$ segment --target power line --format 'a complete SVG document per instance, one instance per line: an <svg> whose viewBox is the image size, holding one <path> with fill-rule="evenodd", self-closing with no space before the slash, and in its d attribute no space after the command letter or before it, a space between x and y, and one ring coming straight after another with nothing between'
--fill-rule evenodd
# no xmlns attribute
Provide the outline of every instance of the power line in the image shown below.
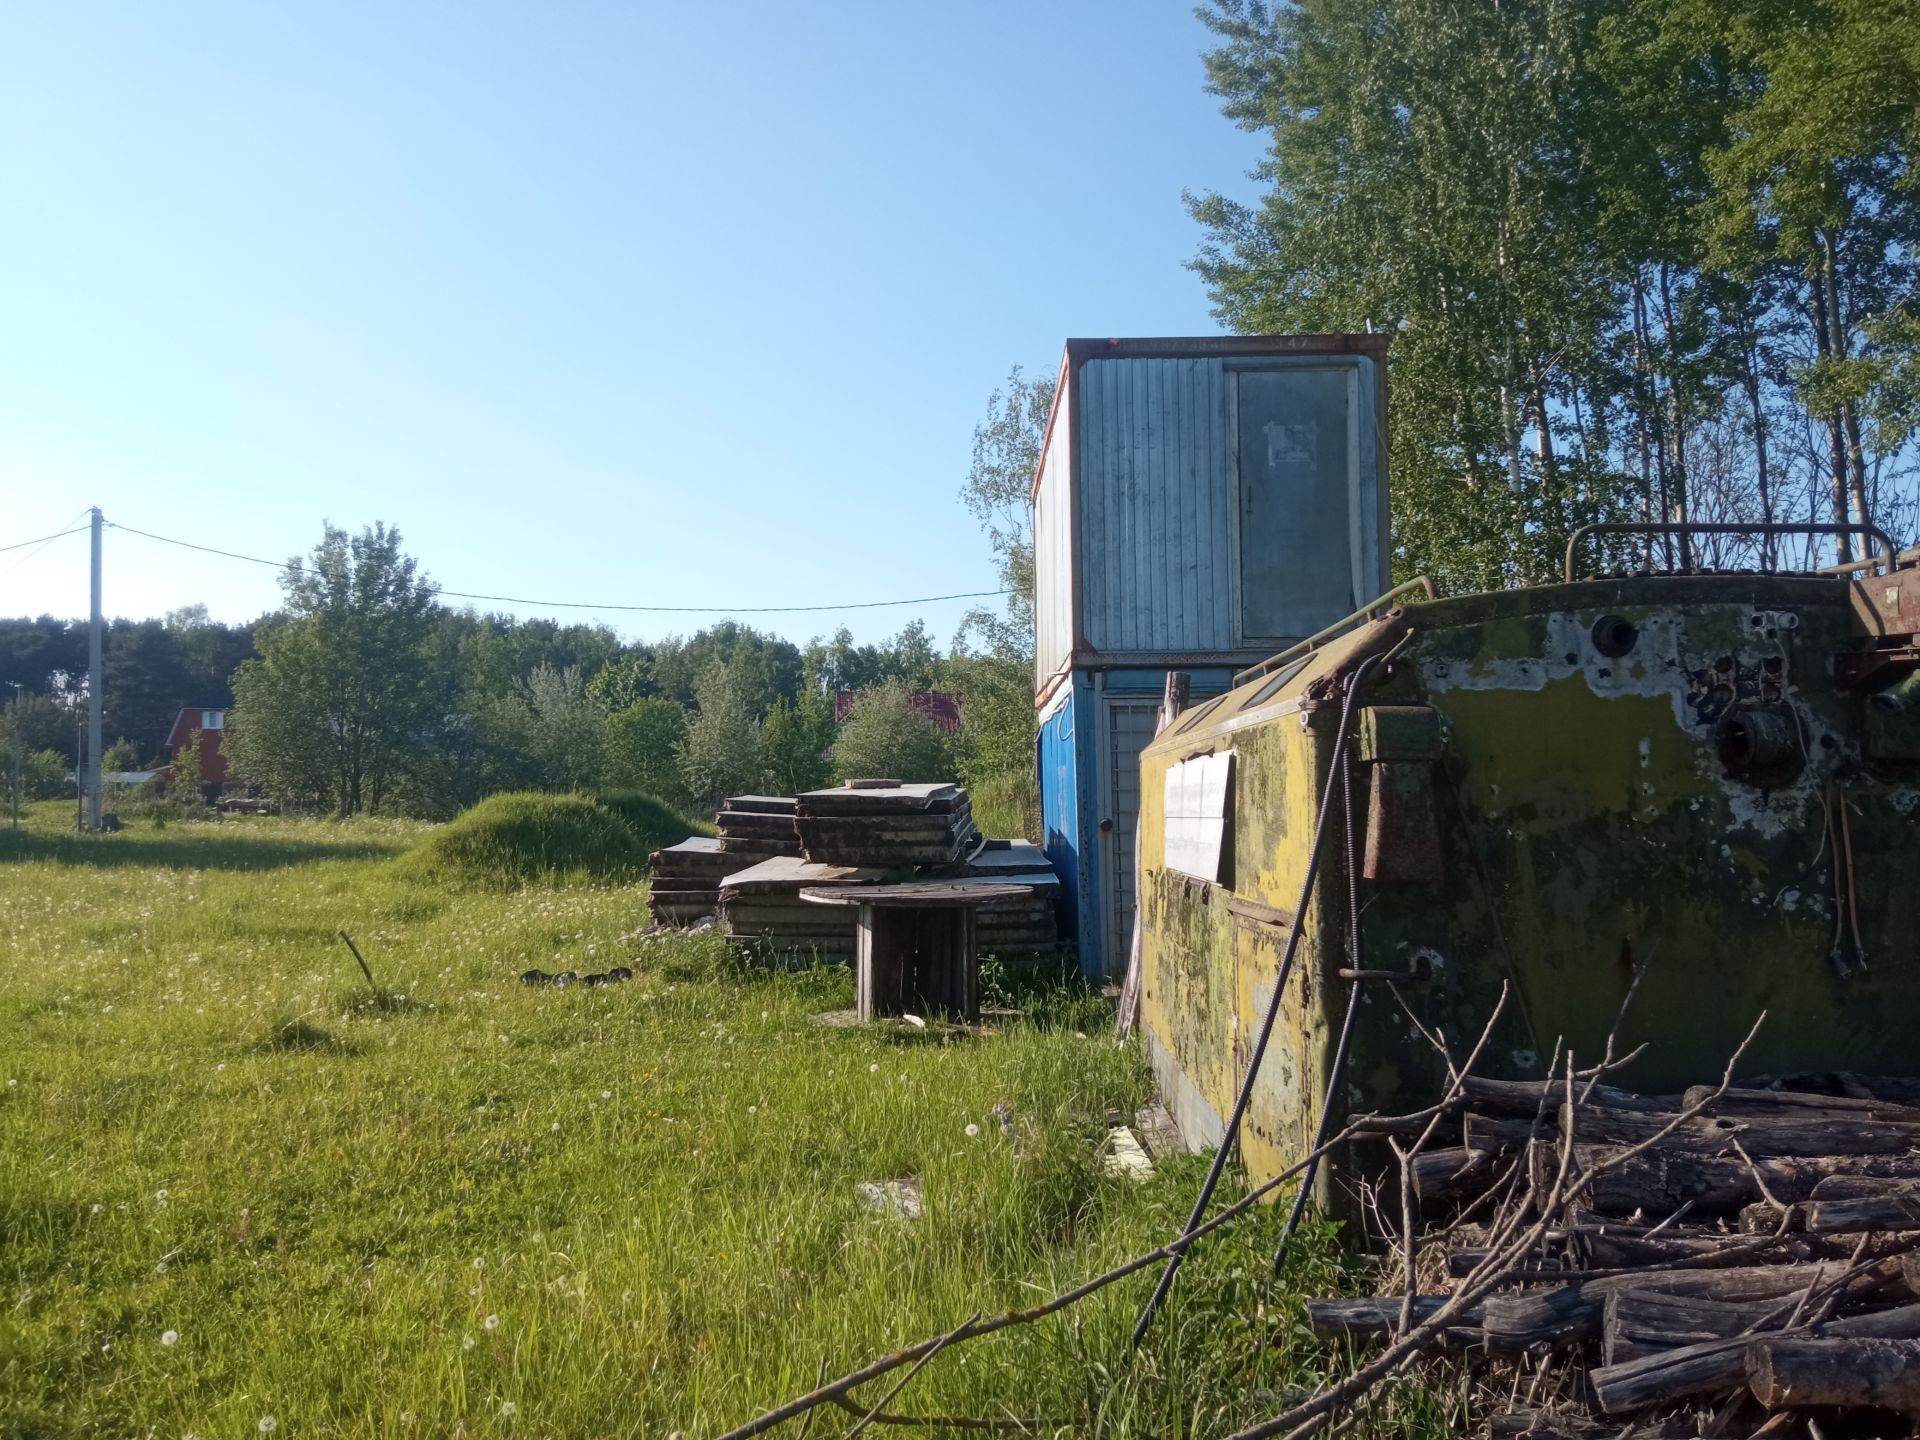
<svg viewBox="0 0 1920 1440"><path fill-rule="evenodd" d="M47 536L38 539L19 542L0 547L0 553L31 547L35 547L31 552L0 571L0 578L9 575L32 561L54 540L89 529L88 525L76 525L72 522L88 515L89 511L84 508L63 528Z"/></svg>
<svg viewBox="0 0 1920 1440"><path fill-rule="evenodd" d="M967 592L894 600L859 602L837 605L823 604L780 606L721 606L651 605L560 601L439 589L438 594L444 597L545 608L625 612L750 614L824 612L908 606L960 599L995 598L1014 593L1006 590ZM163 543L282 570L301 568L298 561L274 561L164 536L108 521L108 527Z"/></svg>

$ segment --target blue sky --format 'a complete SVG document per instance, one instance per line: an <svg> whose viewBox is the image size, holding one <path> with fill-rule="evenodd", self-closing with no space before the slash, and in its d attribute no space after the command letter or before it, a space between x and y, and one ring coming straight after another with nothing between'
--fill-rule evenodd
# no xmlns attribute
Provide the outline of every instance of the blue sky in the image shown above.
<svg viewBox="0 0 1920 1440"><path fill-rule="evenodd" d="M986 397L1014 363L1050 372L1067 335L1213 334L1182 187L1246 194L1258 144L1218 115L1198 58L1210 38L1185 4L905 5L432 4L13 6L0 59L0 443L0 545L50 532L91 503L124 524L275 559L310 547L322 524L394 523L433 578L450 589L607 603L754 606L872 600L991 588L987 549L956 498ZM106 609L141 616L200 601L221 619L248 619L275 603L274 572L107 532ZM85 537L71 537L31 559L0 553L0 614L86 611ZM846 622L863 639L890 633L918 613L944 644L966 605L743 619L799 640ZM631 638L690 631L718 616L621 615L499 607L606 620Z"/></svg>

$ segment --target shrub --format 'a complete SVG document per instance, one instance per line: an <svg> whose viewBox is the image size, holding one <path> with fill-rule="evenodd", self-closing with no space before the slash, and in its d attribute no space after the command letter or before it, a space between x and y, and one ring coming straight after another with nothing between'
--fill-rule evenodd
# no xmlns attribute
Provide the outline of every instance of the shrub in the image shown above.
<svg viewBox="0 0 1920 1440"><path fill-rule="evenodd" d="M912 712L910 687L899 681L890 681L859 693L832 749L833 772L838 779L889 777L907 783L952 780L955 767L947 737L937 726Z"/></svg>
<svg viewBox="0 0 1920 1440"><path fill-rule="evenodd" d="M606 727L604 784L619 790L633 790L676 804L687 795L680 771L680 750L685 741L688 725L686 710L677 702L664 696L643 697L607 716Z"/></svg>
<svg viewBox="0 0 1920 1440"><path fill-rule="evenodd" d="M492 796L462 813L401 858L402 872L428 882L505 889L543 880L586 878L598 881L620 881L640 878L648 853L627 823L601 804L584 795L512 792Z"/></svg>
<svg viewBox="0 0 1920 1440"><path fill-rule="evenodd" d="M74 796L73 769L62 754L50 749L25 752L21 772L23 797L28 800L64 799Z"/></svg>

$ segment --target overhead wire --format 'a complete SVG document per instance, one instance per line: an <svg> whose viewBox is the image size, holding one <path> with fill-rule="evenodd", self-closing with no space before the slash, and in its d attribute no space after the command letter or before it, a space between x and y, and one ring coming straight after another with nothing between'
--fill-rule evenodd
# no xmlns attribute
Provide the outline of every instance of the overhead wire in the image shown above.
<svg viewBox="0 0 1920 1440"><path fill-rule="evenodd" d="M0 577L10 574L28 563L55 540L84 531L90 527L72 523L89 513L84 509L62 528L48 535L36 539L17 542L0 547L0 554L33 546L31 552L0 571Z"/></svg>
<svg viewBox="0 0 1920 1440"><path fill-rule="evenodd" d="M645 604L562 601L439 589L437 593L443 597L553 609L658 613L758 614L820 612L897 607L960 599L996 598L1014 593L1005 589L842 604L822 604L769 606L649 605ZM107 520L108 527L159 542L281 570L300 568L299 561L275 561L174 538Z"/></svg>

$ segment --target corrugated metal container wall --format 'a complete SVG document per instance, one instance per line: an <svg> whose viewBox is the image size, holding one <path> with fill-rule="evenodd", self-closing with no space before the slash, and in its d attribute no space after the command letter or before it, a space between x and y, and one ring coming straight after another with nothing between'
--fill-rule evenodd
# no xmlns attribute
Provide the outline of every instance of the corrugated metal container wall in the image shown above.
<svg viewBox="0 0 1920 1440"><path fill-rule="evenodd" d="M1074 504L1071 471L1072 430L1069 389L1064 379L1056 388L1055 401L1040 467L1034 502L1033 532L1035 551L1035 678L1037 688L1066 665L1073 646L1073 619L1075 599L1072 588Z"/></svg>
<svg viewBox="0 0 1920 1440"><path fill-rule="evenodd" d="M1187 359L1088 359L1079 371L1080 422L1077 431L1080 484L1084 633L1090 648L1102 651L1193 651L1231 647L1233 590L1231 560L1232 479L1224 372L1217 357Z"/></svg>
<svg viewBox="0 0 1920 1440"><path fill-rule="evenodd" d="M1049 707L1039 719L1038 754L1044 823L1043 848L1061 879L1059 919L1063 935L1081 934L1081 918L1084 886L1080 855L1082 831L1079 795L1079 740L1076 723L1087 707L1075 693L1076 686L1070 683L1059 686ZM1079 688L1091 693L1083 678Z"/></svg>

